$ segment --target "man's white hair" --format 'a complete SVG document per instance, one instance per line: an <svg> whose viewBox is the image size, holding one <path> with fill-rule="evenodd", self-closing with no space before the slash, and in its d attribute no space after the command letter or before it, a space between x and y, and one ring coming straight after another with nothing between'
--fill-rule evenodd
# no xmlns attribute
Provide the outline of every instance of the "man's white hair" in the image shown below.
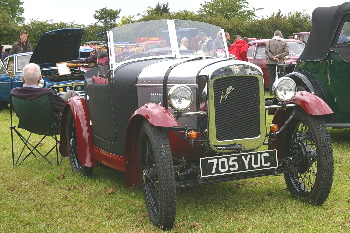
<svg viewBox="0 0 350 233"><path fill-rule="evenodd" d="M25 84L32 85L38 85L38 81L40 76L41 76L41 72L40 68L37 64L33 63L28 63L23 69L23 71L22 76L25 82Z"/></svg>

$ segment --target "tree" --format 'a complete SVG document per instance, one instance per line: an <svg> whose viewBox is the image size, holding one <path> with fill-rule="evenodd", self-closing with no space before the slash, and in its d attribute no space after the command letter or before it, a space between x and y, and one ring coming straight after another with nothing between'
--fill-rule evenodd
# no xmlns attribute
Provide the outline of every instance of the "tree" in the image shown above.
<svg viewBox="0 0 350 233"><path fill-rule="evenodd" d="M308 14L299 12L289 13L287 15L283 15L280 10L279 12L273 14L267 18L262 18L262 19L249 22L246 28L247 36L261 38L271 38L275 30L280 30L283 34L285 38L292 36L293 32L307 31L311 31L311 18Z"/></svg>
<svg viewBox="0 0 350 233"><path fill-rule="evenodd" d="M159 1L156 6L155 7L155 8L148 7L150 8L147 10L147 14L150 15L155 15L160 16L165 14L169 14L170 12L169 4L167 3L160 5Z"/></svg>
<svg viewBox="0 0 350 233"><path fill-rule="evenodd" d="M104 27L95 23L96 24L89 25L84 27L84 31L82 39L83 44L84 43L88 41L102 41L106 40L106 35Z"/></svg>
<svg viewBox="0 0 350 233"><path fill-rule="evenodd" d="M118 26L121 26L126 24L133 23L135 21L133 16L123 16L120 20L118 24Z"/></svg>
<svg viewBox="0 0 350 233"><path fill-rule="evenodd" d="M81 28L84 26L73 23L66 23L62 22L58 23L53 23L52 20L48 21L43 21L31 20L28 24L24 24L21 28L20 27L17 34L19 35L20 31L20 30L24 29L28 31L29 36L28 40L35 46L39 40L42 35L46 32L58 29L65 28Z"/></svg>
<svg viewBox="0 0 350 233"><path fill-rule="evenodd" d="M13 44L19 37L19 32L17 24L15 23L7 12L2 12L4 13L0 14L0 29L1 27L0 34L0 42L3 44ZM18 34L17 32L18 30Z"/></svg>
<svg viewBox="0 0 350 233"><path fill-rule="evenodd" d="M253 8L253 10L249 10L248 7L249 3L245 0L213 0L203 3L205 4L201 4L201 8L199 9L198 13L203 15L212 17L215 16L220 16L227 20L229 20L233 18L239 18L240 20L247 21L252 19L256 17L255 12L257 9Z"/></svg>
<svg viewBox="0 0 350 233"><path fill-rule="evenodd" d="M139 21L158 20L159 19L169 19L173 18L169 8L168 3L162 5L158 2L156 6L154 8L150 7L148 7L148 8L144 14L138 14L140 17Z"/></svg>
<svg viewBox="0 0 350 233"><path fill-rule="evenodd" d="M24 14L24 9L22 6L23 2L20 0L1 0L0 5L0 11L2 15L5 12L9 15L11 20L12 20L16 23L22 23L24 22L24 18L22 16L23 12Z"/></svg>
<svg viewBox="0 0 350 233"><path fill-rule="evenodd" d="M100 9L95 11L95 13L93 16L96 20L104 26L105 30L106 31L117 26L117 22L116 21L119 17L119 15L121 11L121 9L114 10L112 9L102 8Z"/></svg>

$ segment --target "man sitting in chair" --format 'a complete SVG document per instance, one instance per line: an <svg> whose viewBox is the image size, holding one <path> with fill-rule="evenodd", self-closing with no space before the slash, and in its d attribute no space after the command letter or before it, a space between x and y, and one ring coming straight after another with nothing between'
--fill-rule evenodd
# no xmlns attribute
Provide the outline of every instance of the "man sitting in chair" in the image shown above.
<svg viewBox="0 0 350 233"><path fill-rule="evenodd" d="M52 102L54 110L55 118L59 121L61 120L62 112L67 100L71 97L77 94L73 91L69 91L64 95L60 96L55 92L51 89L47 88L39 88L39 84L42 77L40 68L37 64L29 63L23 68L23 72L22 77L23 87L18 87L11 90L10 95L17 97L24 100L30 100L35 99L48 93L52 92L53 97Z"/></svg>

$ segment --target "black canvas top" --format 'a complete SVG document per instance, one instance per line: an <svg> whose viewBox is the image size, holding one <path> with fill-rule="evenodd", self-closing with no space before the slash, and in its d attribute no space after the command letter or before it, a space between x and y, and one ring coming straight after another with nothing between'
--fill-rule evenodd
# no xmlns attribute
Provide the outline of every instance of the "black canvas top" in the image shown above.
<svg viewBox="0 0 350 233"><path fill-rule="evenodd" d="M324 59L327 55L334 41L338 39L338 35L337 34L341 20L343 19L346 13L350 11L350 2L346 2L338 6L328 7L321 7L317 8L313 11L312 18L312 26L309 38L305 48L298 61L315 60L320 60Z"/></svg>

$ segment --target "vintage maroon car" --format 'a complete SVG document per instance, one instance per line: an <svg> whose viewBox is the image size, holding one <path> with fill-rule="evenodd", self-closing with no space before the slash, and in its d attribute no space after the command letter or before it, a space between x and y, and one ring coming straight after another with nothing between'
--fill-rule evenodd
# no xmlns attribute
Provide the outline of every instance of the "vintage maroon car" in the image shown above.
<svg viewBox="0 0 350 233"><path fill-rule="evenodd" d="M134 23L115 28L108 32L109 65L105 67L97 67L87 72L85 82L85 97L74 97L69 100L63 115L60 152L65 156L69 156L72 170L85 175L90 175L93 168L100 163L125 172L125 180L128 187L143 186L144 196L149 219L155 225L164 230L170 229L174 226L176 211L176 189L194 185L271 175L284 174L288 190L295 197L315 205L321 205L327 198L331 190L333 173L333 158L330 137L323 119L324 115L333 113L321 99L309 92L296 92L296 83L291 79L286 77L278 79L274 86L274 102L265 101L262 70L252 63L232 59L228 53L223 29L206 23L183 20L157 20ZM167 47L156 49L164 49L164 53L152 50L142 50L142 46L135 46L137 37L161 37L166 40ZM180 48L180 42L183 37L190 38L199 34L206 33L206 38L198 46L199 51ZM270 109L277 110L271 127L267 130L266 113ZM118 55L122 51L130 51L130 56L122 57ZM267 144L269 149L260 147Z"/></svg>
<svg viewBox="0 0 350 233"><path fill-rule="evenodd" d="M310 35L310 32L296 32L298 33L293 33L293 37L294 39L299 40L306 44Z"/></svg>
<svg viewBox="0 0 350 233"><path fill-rule="evenodd" d="M266 64L266 56L265 51L266 45L269 40L270 39L260 39L258 40L252 41L248 44L250 45L248 52L248 61L259 66L262 70L264 75L264 84L265 88L268 88L269 84L269 79L268 70ZM289 73L292 72L296 64L297 59L298 59L302 52L305 46L305 45L302 41L298 40L290 39L285 39L289 47L289 56L286 58L285 63L285 73Z"/></svg>

